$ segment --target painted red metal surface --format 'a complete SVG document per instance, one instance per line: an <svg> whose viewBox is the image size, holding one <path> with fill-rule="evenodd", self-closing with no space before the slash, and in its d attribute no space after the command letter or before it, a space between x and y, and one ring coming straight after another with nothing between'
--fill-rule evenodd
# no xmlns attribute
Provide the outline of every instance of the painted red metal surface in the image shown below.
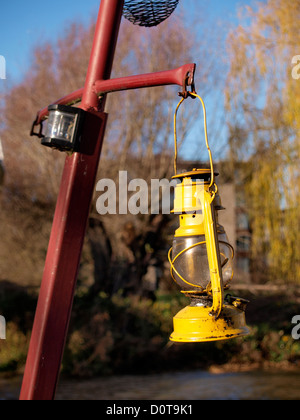
<svg viewBox="0 0 300 420"><path fill-rule="evenodd" d="M195 64L188 64L177 69L158 73L109 80L112 67L124 2L124 0L101 0L100 7L85 87L63 98L56 103L65 104L81 99L81 108L98 116L102 124L90 124L85 134L93 139L93 154L89 155L75 153L72 157L67 157L58 198L36 313L20 396L20 400L50 400L54 398L68 329L78 271L97 171L105 129L106 117L104 110L106 95L109 92L155 86L176 84L185 87L193 85L195 68ZM39 124L48 112L46 108L39 112L35 125ZM99 102L99 93L104 95Z"/></svg>
<svg viewBox="0 0 300 420"><path fill-rule="evenodd" d="M95 91L99 95L111 92L134 89L170 85L180 85L178 86L190 85L193 83L196 64L186 64L177 69L146 74L113 79L105 81L97 81L95 84Z"/></svg>
<svg viewBox="0 0 300 420"><path fill-rule="evenodd" d="M71 157L67 157L64 170L54 218L42 282L22 385L20 396L20 400L50 400L54 398L67 334L81 254L93 192L104 133L105 123L105 114L102 114L103 122L101 132L90 134L97 137L96 147L92 156L75 154ZM108 78L110 74L119 27L122 15L123 0L102 0L97 23L97 28L83 95L82 107L87 110L98 108L98 99L91 89L96 80Z"/></svg>
<svg viewBox="0 0 300 420"><path fill-rule="evenodd" d="M53 399L56 387L60 365L68 327L81 252L86 226L86 222L89 214L94 185L102 143L102 138L105 126L106 114L102 113L103 125L96 146L95 154L91 156L77 154L66 159L52 230L35 319L22 387L21 399L32 399L44 400Z"/></svg>
<svg viewBox="0 0 300 420"><path fill-rule="evenodd" d="M105 94L124 90L146 88L159 86L172 85L184 86L185 81L188 87L193 84L196 65L194 64L186 64L176 69L172 70L133 76L117 78L108 80L97 80L93 87L93 92L95 92L98 97ZM82 98L84 89L80 89L56 101L55 104L65 105L80 102ZM48 114L48 107L47 107L38 112L36 122L35 120L35 125L39 125L44 120Z"/></svg>
<svg viewBox="0 0 300 420"><path fill-rule="evenodd" d="M85 85L82 100L81 107L86 110L91 108L98 109L99 101L98 97L94 89L94 86L97 80L105 80L109 79L111 74L115 50L118 38L119 30L124 4L124 0L101 0L100 10L96 27L93 45L88 70L88 74ZM101 100L102 110L103 110L105 104L105 100Z"/></svg>

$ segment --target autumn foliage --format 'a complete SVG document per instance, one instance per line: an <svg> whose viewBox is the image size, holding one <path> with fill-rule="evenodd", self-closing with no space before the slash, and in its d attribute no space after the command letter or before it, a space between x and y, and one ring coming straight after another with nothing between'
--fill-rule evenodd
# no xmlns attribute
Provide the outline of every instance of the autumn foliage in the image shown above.
<svg viewBox="0 0 300 420"><path fill-rule="evenodd" d="M299 212L300 184L299 170L300 156L300 82L293 77L293 57L299 53L300 37L298 27L300 15L300 1L269 0L265 3L260 3L254 8L247 7L240 16L240 25L229 35L228 44L230 67L226 92L228 117L231 138L231 158L236 162L245 162L243 176L251 222L252 234L252 249L254 277L275 282L291 283L300 282L300 252L299 248L300 216Z"/></svg>

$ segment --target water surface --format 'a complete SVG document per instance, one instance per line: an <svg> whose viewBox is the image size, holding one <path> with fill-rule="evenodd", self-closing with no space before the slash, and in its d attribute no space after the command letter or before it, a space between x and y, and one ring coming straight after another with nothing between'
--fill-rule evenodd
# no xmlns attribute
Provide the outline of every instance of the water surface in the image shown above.
<svg viewBox="0 0 300 420"><path fill-rule="evenodd" d="M61 379L58 387L56 399L61 400L254 400L300 400L300 372L293 373L261 372L214 374L201 371L193 371L195 372L159 374L142 376L118 376L95 378L88 380L71 380ZM0 379L0 400L18 399L21 382L21 378L9 379Z"/></svg>

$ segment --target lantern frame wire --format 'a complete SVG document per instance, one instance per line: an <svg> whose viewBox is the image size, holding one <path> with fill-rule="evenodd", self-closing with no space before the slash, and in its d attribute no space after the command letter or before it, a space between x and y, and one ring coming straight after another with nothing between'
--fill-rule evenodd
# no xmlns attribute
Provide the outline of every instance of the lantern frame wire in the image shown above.
<svg viewBox="0 0 300 420"><path fill-rule="evenodd" d="M192 249L198 246L200 246L206 244L206 240L198 243L194 244L178 253L174 259L172 261L171 255L173 248L170 249L168 254L168 258L171 266L171 273L173 280L177 283L178 283L175 278L173 274L174 271L178 277L185 283L193 287L195 287L201 289L201 292L204 292L205 290L201 285L197 285L189 282L180 275L174 265L177 259L182 255Z"/></svg>
<svg viewBox="0 0 300 420"><path fill-rule="evenodd" d="M210 283L208 285L205 289L201 285L197 285L189 282L180 275L178 271L175 267L174 265L177 259L185 253L194 248L205 244L206 246L206 241L202 241L202 242L197 243L190 246L178 253L174 259L171 258L171 254L173 250L173 247L169 250L168 257L169 262L171 267L170 269L171 275L174 281L178 284L175 277L173 273L175 272L176 275L185 283L193 287L195 287L201 289L201 293L202 293L206 292ZM219 241L219 243L225 244L227 246L231 249L232 255L232 259L234 258L234 254L235 254L233 246L227 242L223 241ZM227 281L224 285L225 288L229 287L229 285L233 279L234 275L234 272L232 271L231 279ZM227 264L228 260L225 255L221 252L219 254L225 258L225 260L221 266L222 268ZM185 292L188 293L190 292Z"/></svg>

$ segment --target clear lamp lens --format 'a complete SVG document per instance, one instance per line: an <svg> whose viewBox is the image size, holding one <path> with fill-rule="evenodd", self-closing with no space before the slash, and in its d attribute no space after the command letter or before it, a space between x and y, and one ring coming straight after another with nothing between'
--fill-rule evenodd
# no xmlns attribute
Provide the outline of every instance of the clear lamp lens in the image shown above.
<svg viewBox="0 0 300 420"><path fill-rule="evenodd" d="M173 243L172 259L176 259L174 263L174 269L175 267L174 276L176 281L183 291L204 291L210 283L210 273L205 239L205 235L197 235L199 236L185 237L175 237Z"/></svg>
<svg viewBox="0 0 300 420"><path fill-rule="evenodd" d="M53 138L67 142L73 143L74 138L74 134L76 125L77 115L75 114L69 114L64 112L58 111L51 111L49 115L46 134L45 133L45 137Z"/></svg>
<svg viewBox="0 0 300 420"><path fill-rule="evenodd" d="M175 237L173 243L172 257L174 269L173 272L176 283L181 287L183 291L196 292L203 292L207 291L211 282L209 264L205 239L205 235L197 235L199 236L183 237ZM230 247L226 233L218 235L219 243L221 267L224 286L228 285L232 279L233 275L233 255L232 248Z"/></svg>

